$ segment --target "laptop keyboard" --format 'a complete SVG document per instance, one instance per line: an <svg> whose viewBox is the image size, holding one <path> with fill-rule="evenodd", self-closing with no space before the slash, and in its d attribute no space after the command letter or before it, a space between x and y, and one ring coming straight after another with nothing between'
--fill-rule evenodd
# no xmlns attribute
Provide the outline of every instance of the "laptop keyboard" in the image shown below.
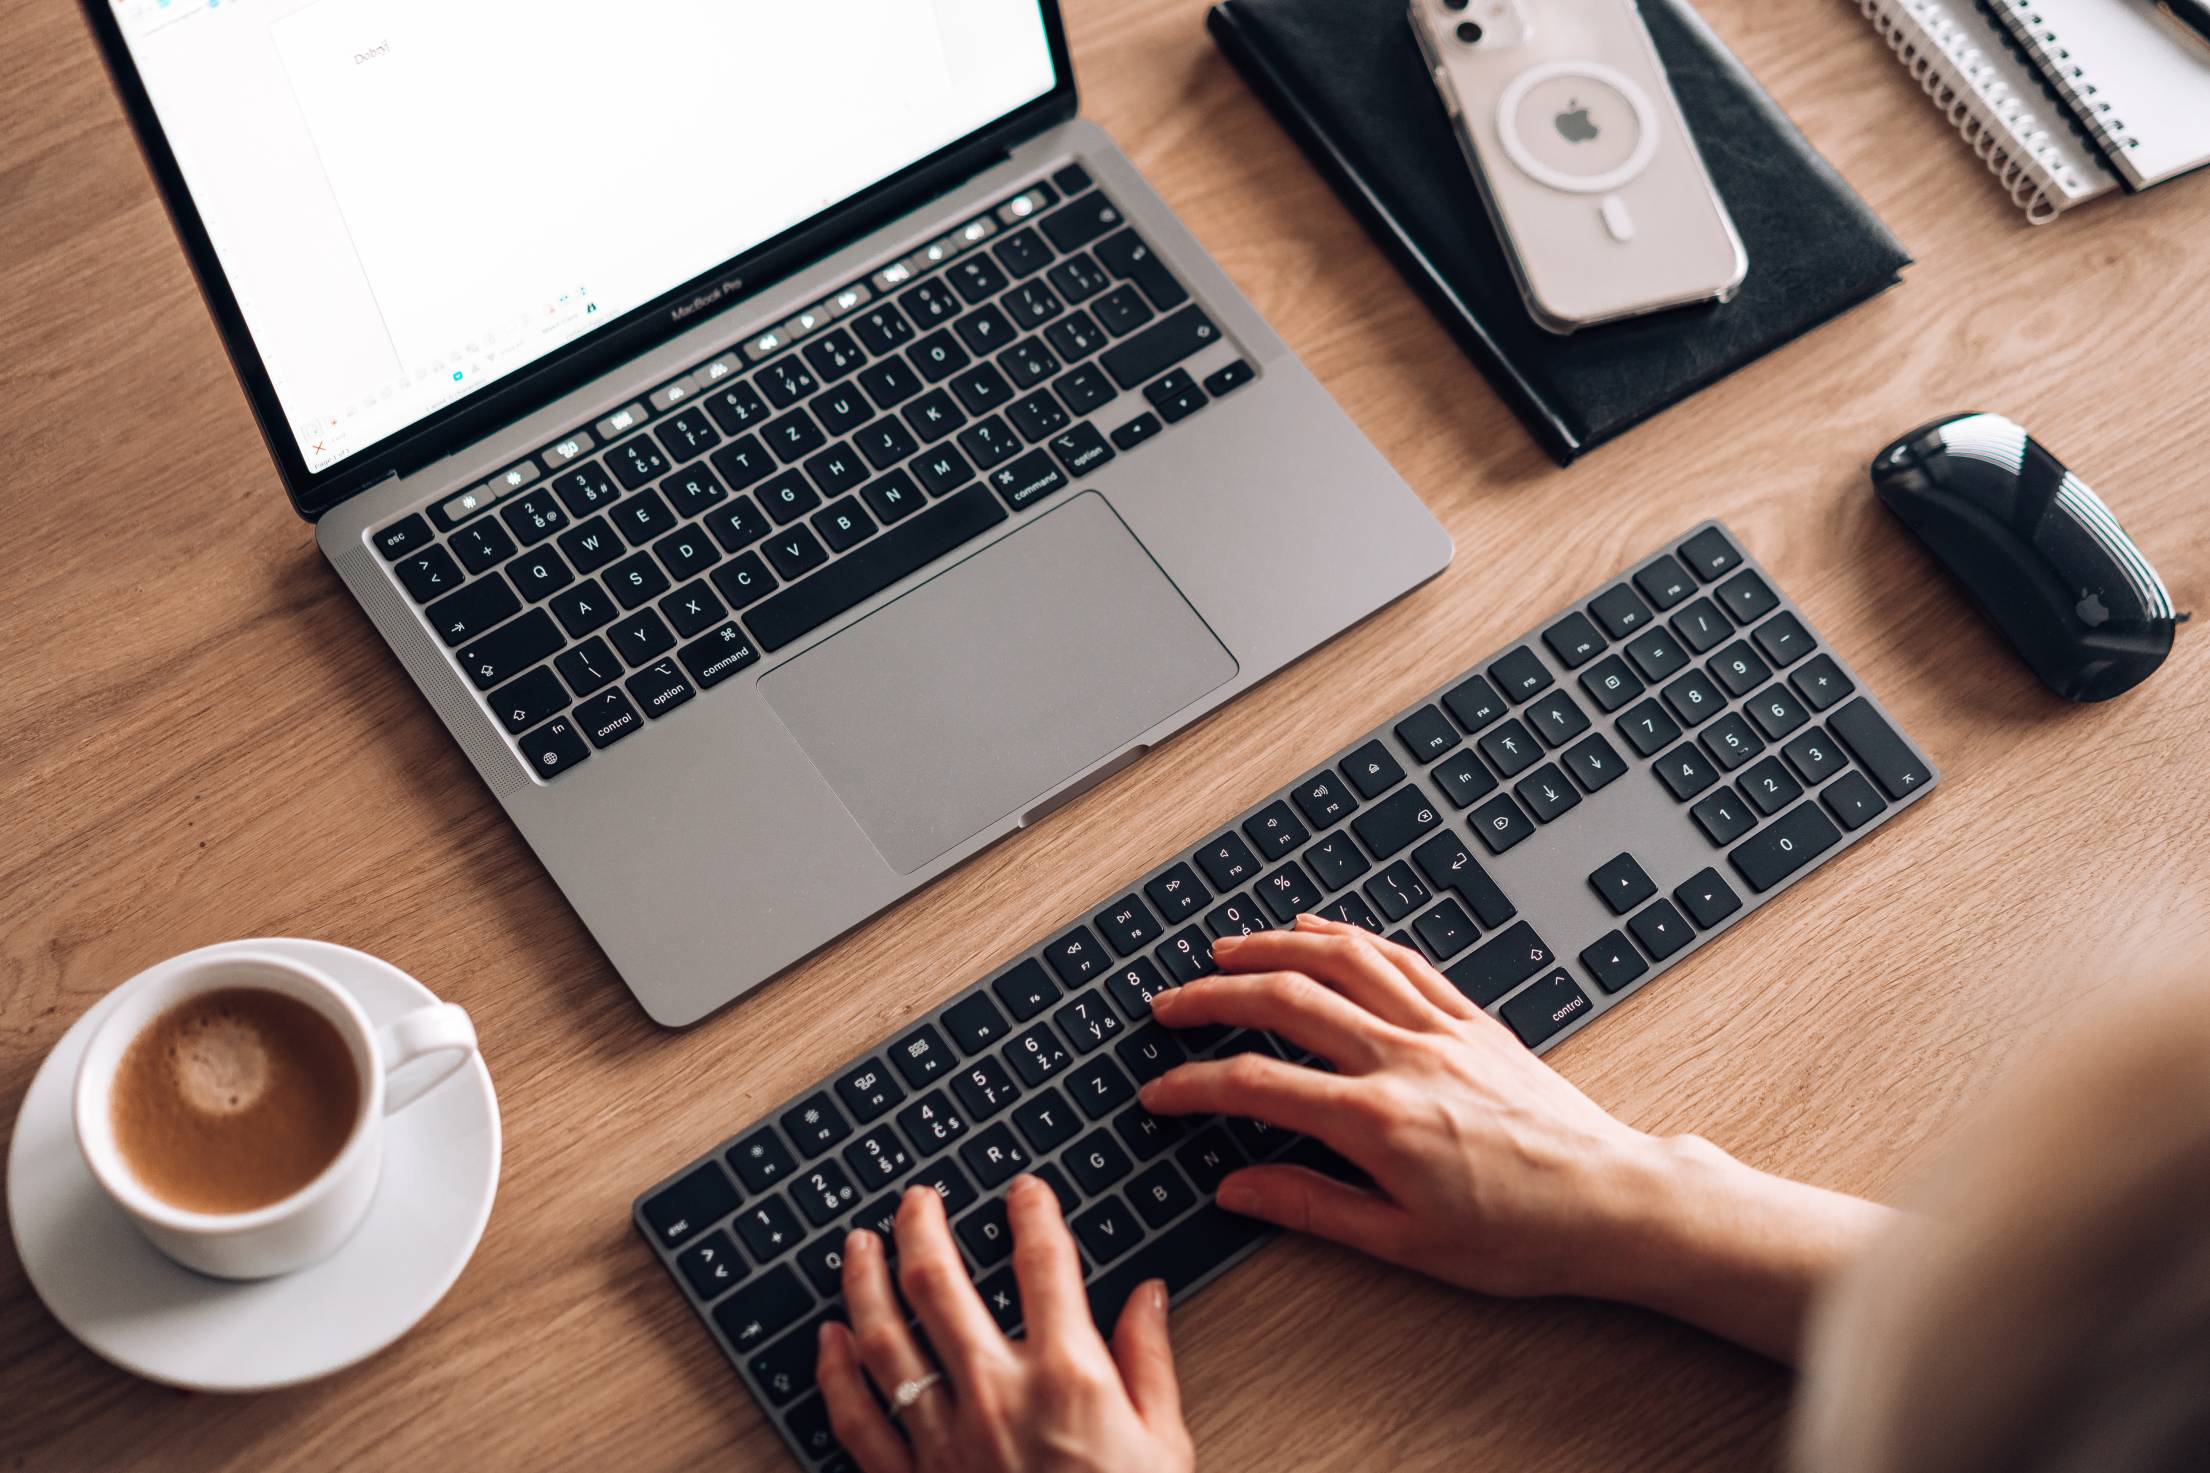
<svg viewBox="0 0 2210 1473"><path fill-rule="evenodd" d="M1036 1173L1056 1189L1082 1253L1093 1312L1107 1331L1137 1284L1161 1276L1178 1299L1257 1246L1271 1231L1211 1205L1218 1181L1245 1162L1285 1158L1341 1174L1349 1168L1319 1144L1250 1120L1153 1118L1133 1099L1139 1084L1186 1058L1258 1050L1304 1059L1281 1041L1249 1031L1170 1032L1148 1020L1151 995L1209 973L1212 938L1288 924L1302 911L1357 924L1418 949L1535 1050L1548 1049L1934 787L1936 773L1723 527L1704 524L1225 825L1050 933L1047 939L731 1136L636 1200L633 1221L806 1468L844 1468L813 1380L817 1327L840 1314L840 1243L854 1226L888 1230L901 1190L922 1183L939 1190L988 1309L1009 1333L1022 1323L1000 1190L1016 1172Z"/></svg>
<svg viewBox="0 0 2210 1473"><path fill-rule="evenodd" d="M1254 378L1254 371L1078 163L1036 182L917 252L881 266L806 312L560 439L498 477L375 531L370 539L533 771L550 780L1137 446Z"/></svg>

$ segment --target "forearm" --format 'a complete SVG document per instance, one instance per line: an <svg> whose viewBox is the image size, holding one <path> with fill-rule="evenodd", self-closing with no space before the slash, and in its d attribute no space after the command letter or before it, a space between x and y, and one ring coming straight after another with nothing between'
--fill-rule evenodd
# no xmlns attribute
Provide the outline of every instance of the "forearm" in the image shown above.
<svg viewBox="0 0 2210 1473"><path fill-rule="evenodd" d="M1782 1362L1795 1364L1810 1308L1817 1291L1895 1219L1895 1212L1868 1201L1756 1171L1697 1137L1656 1140L1640 1164L1639 1210L1619 1237L1621 1251L1594 1287L1598 1296L1635 1303L1710 1331Z"/></svg>

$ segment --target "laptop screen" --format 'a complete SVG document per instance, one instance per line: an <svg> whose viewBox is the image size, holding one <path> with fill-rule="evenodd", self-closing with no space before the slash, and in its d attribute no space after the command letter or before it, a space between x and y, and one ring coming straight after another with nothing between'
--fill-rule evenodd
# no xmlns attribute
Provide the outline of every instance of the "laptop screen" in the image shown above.
<svg viewBox="0 0 2210 1473"><path fill-rule="evenodd" d="M310 473L326 470L863 191L1054 89L1059 79L1038 0L454 0L111 0L113 14Z"/></svg>

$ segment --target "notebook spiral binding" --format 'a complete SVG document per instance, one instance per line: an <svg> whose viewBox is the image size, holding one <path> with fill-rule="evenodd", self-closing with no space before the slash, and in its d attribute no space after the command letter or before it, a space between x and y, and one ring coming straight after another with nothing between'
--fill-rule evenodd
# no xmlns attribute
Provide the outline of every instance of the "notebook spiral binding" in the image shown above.
<svg viewBox="0 0 2210 1473"><path fill-rule="evenodd" d="M1940 73L1936 53L1922 45L1922 36L1898 19L1892 8L1894 0L1856 0L1860 10L1920 86L1994 176L2031 225L2044 225L2057 218L2059 207L2033 175L2035 164L2046 171L2060 164L2039 130L2015 141L2002 126L2019 116L2019 104L2006 84L1994 78L1994 89L1984 94L1960 89ZM1946 43L1960 35L1948 21L1935 17L1928 30L1937 43ZM2016 141L2033 151L2029 158L2016 157L2009 148ZM1981 115L1981 108L1992 109L1998 122Z"/></svg>

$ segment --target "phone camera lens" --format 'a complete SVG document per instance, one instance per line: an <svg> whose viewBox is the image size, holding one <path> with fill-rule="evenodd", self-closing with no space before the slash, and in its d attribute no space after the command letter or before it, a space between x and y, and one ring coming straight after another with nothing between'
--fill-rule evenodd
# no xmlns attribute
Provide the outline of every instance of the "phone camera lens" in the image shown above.
<svg viewBox="0 0 2210 1473"><path fill-rule="evenodd" d="M1482 27L1475 22L1466 21L1458 24L1456 31L1457 38L1464 44L1471 45L1478 44L1483 35Z"/></svg>

